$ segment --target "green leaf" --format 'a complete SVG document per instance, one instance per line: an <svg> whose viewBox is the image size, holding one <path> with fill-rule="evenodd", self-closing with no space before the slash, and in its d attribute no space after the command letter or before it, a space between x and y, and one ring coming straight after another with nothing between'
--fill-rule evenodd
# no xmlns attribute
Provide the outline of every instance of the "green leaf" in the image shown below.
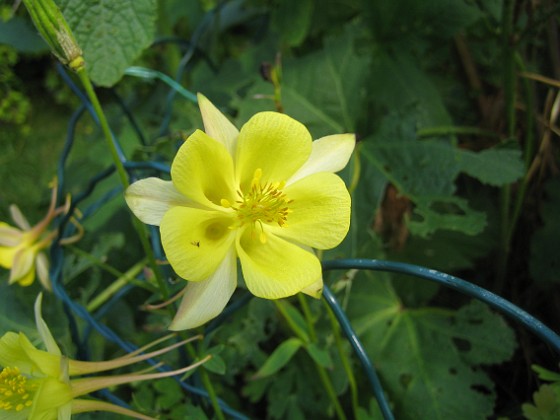
<svg viewBox="0 0 560 420"><path fill-rule="evenodd" d="M516 347L516 339L513 331L507 324L502 317L491 311L488 306L478 301L474 300L458 310L452 322L454 326L448 330L451 339L464 360L472 366L482 364L489 365L503 363L511 358Z"/></svg>
<svg viewBox="0 0 560 420"><path fill-rule="evenodd" d="M373 165L378 169L398 188L400 192L410 197L416 197L428 195L435 196L452 195L455 190L454 180L460 172L454 146L448 143L437 141L410 141L366 142L362 150L368 163Z"/></svg>
<svg viewBox="0 0 560 420"><path fill-rule="evenodd" d="M223 351L224 347L222 343L211 348L206 351L206 355L211 355L212 357L210 360L204 363L204 368L214 373L221 375L225 374L226 370L226 365L224 360L219 354Z"/></svg>
<svg viewBox="0 0 560 420"><path fill-rule="evenodd" d="M446 108L441 95L428 75L419 67L417 59L403 51L393 54L378 49L373 57L368 79L371 84L369 89L372 93L370 100L373 106L380 109L402 111L414 106L418 128L437 126L447 126L452 125L452 120Z"/></svg>
<svg viewBox="0 0 560 420"><path fill-rule="evenodd" d="M532 366L533 371L537 372L540 379L543 380L560 383L560 373L551 371L540 366L536 365L532 365L531 368Z"/></svg>
<svg viewBox="0 0 560 420"><path fill-rule="evenodd" d="M411 199L416 206L412 218L409 223L409 228L412 233L424 237L428 236L438 230L449 230L462 232L471 235L480 234L486 225L486 215L482 212L476 211L470 208L466 200L452 195L455 190L454 182L459 172L457 149L449 143L438 141L396 141L371 141L365 144L362 151L367 163L371 164L379 171L404 195Z"/></svg>
<svg viewBox="0 0 560 420"><path fill-rule="evenodd" d="M395 417L401 419L461 419L484 418L492 414L495 396L493 383L483 371L477 367L479 363L491 364L502 361L513 353L512 331L505 333L495 331L496 328L510 330L503 322L480 304L474 303L456 312L442 308L405 308L392 290L390 283L380 281L377 273L365 273L355 279L348 305L348 314L371 359L378 368L385 389L395 405L394 410Z"/></svg>
<svg viewBox="0 0 560 420"><path fill-rule="evenodd" d="M283 98L283 103L287 113L295 116L308 127L315 137L330 134L355 131L357 119L362 113L366 94L364 83L369 65L369 57L358 55L354 46L355 38L355 32L352 27L347 27L343 35L325 39L325 46L323 50L306 56L295 61L286 61L284 68L284 78L282 86Z"/></svg>
<svg viewBox="0 0 560 420"><path fill-rule="evenodd" d="M309 29L313 13L313 2L310 0L284 0L277 3L277 8L272 15L272 25L279 33L282 41L291 46L297 46L302 43Z"/></svg>
<svg viewBox="0 0 560 420"><path fill-rule="evenodd" d="M102 86L110 87L119 81L123 75L126 68L136 60L144 49L150 45L154 37L157 12L157 0L126 0L115 2L102 2L95 0L61 0L60 5L64 15L73 31L78 43L83 51L90 77L95 84Z"/></svg>
<svg viewBox="0 0 560 420"><path fill-rule="evenodd" d="M321 349L316 343L311 343L305 347L306 350L312 359L319 365L328 369L333 369L333 362L327 349Z"/></svg>
<svg viewBox="0 0 560 420"><path fill-rule="evenodd" d="M557 420L560 416L560 387L545 384L540 387L538 391L533 394L534 405L530 404L523 404L522 407L523 415L529 420Z"/></svg>
<svg viewBox="0 0 560 420"><path fill-rule="evenodd" d="M298 338L293 337L287 340L277 347L263 365L252 378L257 379L264 378L275 373L287 364L304 343Z"/></svg>
<svg viewBox="0 0 560 420"><path fill-rule="evenodd" d="M8 273L2 268L2 274L6 274L6 278L0 276L0 336L9 331L18 332L22 332L29 337L33 337L37 336L37 331L33 317L33 308L32 301L29 300L28 306L17 297L14 290L16 286L10 286L7 281Z"/></svg>
<svg viewBox="0 0 560 420"><path fill-rule="evenodd" d="M22 18L18 17L15 17L10 20L5 22L0 19L0 44L10 45L19 52L24 53L37 53L48 52L49 48L42 38L38 35L37 31Z"/></svg>
<svg viewBox="0 0 560 420"><path fill-rule="evenodd" d="M468 205L467 200L454 196L446 197L424 197L414 200L417 206L414 210L412 218L408 225L411 233L422 237L426 237L438 230L448 230L462 232L469 235L476 235L482 232L486 224L486 214L472 209Z"/></svg>
<svg viewBox="0 0 560 420"><path fill-rule="evenodd" d="M481 182L493 186L500 186L512 183L522 177L524 172L524 164L521 158L521 151L514 149L499 149L493 148L476 153L468 150L458 150L461 171L477 179Z"/></svg>

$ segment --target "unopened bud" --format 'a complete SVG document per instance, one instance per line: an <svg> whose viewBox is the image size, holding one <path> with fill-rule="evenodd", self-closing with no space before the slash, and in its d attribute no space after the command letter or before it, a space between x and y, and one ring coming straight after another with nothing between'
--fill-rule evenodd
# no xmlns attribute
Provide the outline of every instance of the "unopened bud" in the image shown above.
<svg viewBox="0 0 560 420"><path fill-rule="evenodd" d="M64 64L75 70L84 66L84 62L81 49L78 45L76 40L62 13L53 0L23 0L28 10L33 22L41 35L47 43L55 56Z"/></svg>

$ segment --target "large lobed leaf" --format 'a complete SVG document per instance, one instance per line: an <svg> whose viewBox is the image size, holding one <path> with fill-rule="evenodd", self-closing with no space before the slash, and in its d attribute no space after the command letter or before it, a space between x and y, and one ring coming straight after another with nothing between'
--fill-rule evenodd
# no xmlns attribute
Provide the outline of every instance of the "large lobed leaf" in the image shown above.
<svg viewBox="0 0 560 420"><path fill-rule="evenodd" d="M131 65L144 49L150 45L153 39L157 14L157 0L131 0L109 1L87 0L60 0L60 6L83 51L90 77L97 85L109 87L118 82L123 75L126 68Z"/></svg>
<svg viewBox="0 0 560 420"><path fill-rule="evenodd" d="M383 275L367 273L355 279L348 307L349 316L365 346L369 356L378 368L384 386L395 405L394 412L398 419L461 419L484 418L492 414L495 396L492 382L479 366L500 363L510 358L516 345L513 333L501 318L489 311L486 306L478 302L474 302L456 311L439 308L405 308L392 288L390 281L384 279Z"/></svg>

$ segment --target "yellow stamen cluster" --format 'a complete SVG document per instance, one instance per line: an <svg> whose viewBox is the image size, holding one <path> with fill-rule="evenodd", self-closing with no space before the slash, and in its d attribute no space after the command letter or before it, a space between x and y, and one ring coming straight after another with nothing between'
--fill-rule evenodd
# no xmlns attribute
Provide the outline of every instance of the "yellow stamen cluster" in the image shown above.
<svg viewBox="0 0 560 420"><path fill-rule="evenodd" d="M18 368L6 367L0 373L0 410L11 411L16 411L18 412L32 405L32 394L37 388L37 384L29 383L24 375L21 374Z"/></svg>
<svg viewBox="0 0 560 420"><path fill-rule="evenodd" d="M261 184L262 172L260 168L255 170L250 190L245 193L240 192L241 199L236 201L236 205L231 205L227 200L223 199L221 203L224 207L230 207L236 210L238 219L241 226L249 223L254 225L258 223L261 229L260 239L262 243L266 243L266 238L263 227L263 223L275 223L282 227L286 227L288 215L291 211L289 206L294 200L288 200L286 196L282 191L285 185L285 182L278 182Z"/></svg>

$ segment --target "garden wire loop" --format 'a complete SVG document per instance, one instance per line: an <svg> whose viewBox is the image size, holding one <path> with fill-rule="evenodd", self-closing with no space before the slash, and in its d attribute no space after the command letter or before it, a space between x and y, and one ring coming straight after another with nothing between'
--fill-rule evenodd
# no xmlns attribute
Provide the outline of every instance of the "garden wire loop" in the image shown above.
<svg viewBox="0 0 560 420"><path fill-rule="evenodd" d="M81 222L94 215L105 203L122 194L122 188L116 187L110 190L93 203L81 209L81 215L75 212L78 205L91 195L98 185L108 179L115 169L111 166L93 176L81 192L72 196L70 212L59 220L60 236L50 249L51 263L50 272L55 296L62 301L69 321L71 336L77 347L79 357L88 358L87 341L91 332L95 331L127 352L134 351L138 347L127 342L100 321L101 316L131 290L131 286L124 288L94 313L90 313L81 305L73 301L65 289L63 276L64 250L60 243L61 238L72 235L75 228L69 221L72 216ZM424 267L403 263L366 259L343 259L323 262L323 271L356 269L391 272L410 275L440 284L482 301L528 328L560 354L560 336L535 318L510 302L478 286L456 277ZM337 319L357 358L363 367L384 419L394 418L373 364L332 291L325 285L323 296ZM87 110L97 124L98 119L88 99L74 83L61 65L57 68L63 80L80 99L81 105L70 118L66 141L57 167L59 197L64 197L66 172L65 167L75 141L75 126ZM156 79L166 83L171 89L169 99L176 93L195 103L196 97L176 81L161 73L142 68L130 68L126 74L151 80ZM119 155L131 177L139 170L148 170L169 174L169 166L161 162L132 162L127 159L117 138L113 136ZM216 328L251 299L251 294L245 293L230 303L222 314L207 326L207 333ZM195 383L192 378L184 380L174 378L186 392L208 400L210 395ZM141 144L145 144L145 138L139 129L125 103L118 99L125 115L134 126ZM156 258L164 258L156 227L150 231ZM245 415L231 408L219 399L219 404L224 413L235 419L247 419ZM107 390L99 395L117 404L126 405ZM87 325L80 338L75 316L85 321ZM184 59L185 64L191 59L193 50L189 49ZM156 366L160 371L169 370L166 366ZM150 365L157 365L157 360L149 360Z"/></svg>

